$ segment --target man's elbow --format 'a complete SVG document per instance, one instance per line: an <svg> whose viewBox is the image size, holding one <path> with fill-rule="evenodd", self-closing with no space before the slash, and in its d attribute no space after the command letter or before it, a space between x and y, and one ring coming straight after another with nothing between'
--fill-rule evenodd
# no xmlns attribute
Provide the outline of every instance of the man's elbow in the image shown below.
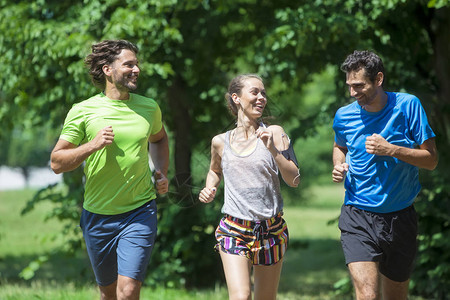
<svg viewBox="0 0 450 300"><path fill-rule="evenodd" d="M430 170L434 170L437 167L438 163L438 159L439 160L437 156L430 162L430 163L426 168L426 169L432 171Z"/></svg>
<svg viewBox="0 0 450 300"><path fill-rule="evenodd" d="M433 170L437 167L439 159L438 154L435 152L430 152L431 156L426 159L428 160L423 161L422 165L419 167L421 168L432 171Z"/></svg>
<svg viewBox="0 0 450 300"><path fill-rule="evenodd" d="M55 174L59 174L63 172L63 171L60 164L54 163L56 162L51 162L50 165L51 168Z"/></svg>
<svg viewBox="0 0 450 300"><path fill-rule="evenodd" d="M50 161L50 167L53 171L55 174L59 174L64 172L63 167L62 169L62 164L58 162L58 160L52 155L51 154Z"/></svg>

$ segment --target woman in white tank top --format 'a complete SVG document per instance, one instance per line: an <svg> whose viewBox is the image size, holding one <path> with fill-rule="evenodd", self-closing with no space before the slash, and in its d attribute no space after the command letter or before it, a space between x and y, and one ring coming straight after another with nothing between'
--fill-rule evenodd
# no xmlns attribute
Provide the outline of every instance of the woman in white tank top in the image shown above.
<svg viewBox="0 0 450 300"><path fill-rule="evenodd" d="M254 278L254 299L276 299L277 290L282 266L282 259L288 243L288 232L286 223L282 217L283 202L280 192L279 174L290 187L297 187L300 181L300 175L292 147L282 127L275 125L267 127L260 121L267 102L266 92L261 78L256 75L249 74L236 76L230 83L226 97L230 111L237 119L236 128L216 136L212 140L210 169L207 175L205 188L199 193L199 201L206 203L213 201L222 177L224 178L225 189L224 204L221 211L225 214L216 230L216 249L220 254L223 264L230 299L251 299L252 293L251 273L253 266Z"/></svg>

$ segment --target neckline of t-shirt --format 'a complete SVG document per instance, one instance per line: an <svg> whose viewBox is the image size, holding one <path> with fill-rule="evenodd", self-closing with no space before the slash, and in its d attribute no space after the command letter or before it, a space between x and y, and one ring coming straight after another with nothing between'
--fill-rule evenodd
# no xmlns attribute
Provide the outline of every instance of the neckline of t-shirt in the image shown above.
<svg viewBox="0 0 450 300"><path fill-rule="evenodd" d="M387 96L388 97L385 105L380 111L374 112L367 111L363 109L360 105L358 105L359 109L362 114L371 115L373 116L381 114L387 109L391 106L392 102L392 93L388 92L385 92Z"/></svg>
<svg viewBox="0 0 450 300"><path fill-rule="evenodd" d="M121 103L126 104L131 102L133 98L133 94L131 93L129 93L129 99L112 99L106 96L107 95L103 92L101 92L100 95L102 100L111 101L109 102L116 103Z"/></svg>

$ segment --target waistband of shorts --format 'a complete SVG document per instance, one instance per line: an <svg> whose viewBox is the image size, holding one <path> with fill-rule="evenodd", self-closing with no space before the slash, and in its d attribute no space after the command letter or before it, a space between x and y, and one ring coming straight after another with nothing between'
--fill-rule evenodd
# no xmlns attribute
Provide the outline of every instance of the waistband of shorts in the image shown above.
<svg viewBox="0 0 450 300"><path fill-rule="evenodd" d="M407 212L411 210L415 210L414 205L415 204L413 204L409 206L400 210L391 212L384 213L371 211L362 209L352 205L343 205L346 206L352 207L354 208L364 212L382 216L395 215L401 214Z"/></svg>
<svg viewBox="0 0 450 300"><path fill-rule="evenodd" d="M152 200L149 200L143 204L129 211L124 212L116 214L103 214L95 213L85 209L86 208L82 208L83 211L86 211L87 214L91 214L99 216L112 217L110 216L122 217L127 215L132 214L139 210L140 210L151 204L156 203L155 199L150 199Z"/></svg>
<svg viewBox="0 0 450 300"><path fill-rule="evenodd" d="M267 226L271 226L273 224L277 222L281 219L283 215L283 211L280 211L276 216L269 218L271 219L259 220L255 221L247 220L242 219L225 214L225 218L230 221L247 227L252 227L258 224L263 224Z"/></svg>

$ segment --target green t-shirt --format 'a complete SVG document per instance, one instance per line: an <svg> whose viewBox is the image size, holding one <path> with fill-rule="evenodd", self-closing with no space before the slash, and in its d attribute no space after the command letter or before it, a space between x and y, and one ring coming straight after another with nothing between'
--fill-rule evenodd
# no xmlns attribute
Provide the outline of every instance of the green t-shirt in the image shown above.
<svg viewBox="0 0 450 300"><path fill-rule="evenodd" d="M112 144L91 154L85 161L84 171L86 176L84 207L88 211L99 214L114 215L130 211L144 204L148 201L156 198L156 192L153 184L149 165L148 142L149 136L158 133L162 128L161 112L157 103L152 99L130 93L129 100L112 100L101 93L73 106L67 115L60 138L76 145L82 144L93 139L101 129L111 125L115 136Z"/></svg>

